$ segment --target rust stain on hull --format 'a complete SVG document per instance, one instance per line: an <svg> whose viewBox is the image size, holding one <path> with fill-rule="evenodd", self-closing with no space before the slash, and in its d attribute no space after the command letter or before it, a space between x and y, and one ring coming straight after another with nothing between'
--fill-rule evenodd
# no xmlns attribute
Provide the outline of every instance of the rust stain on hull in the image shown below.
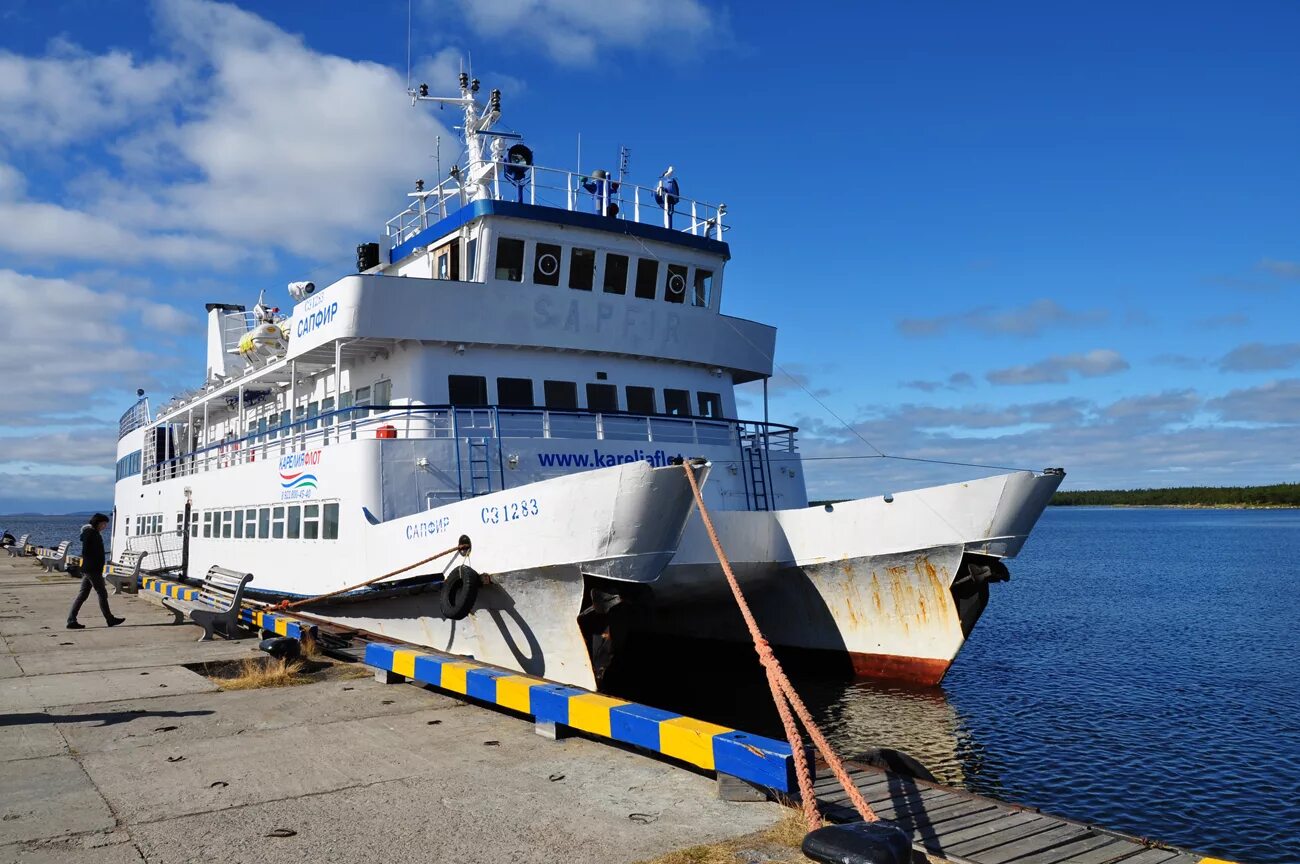
<svg viewBox="0 0 1300 864"><path fill-rule="evenodd" d="M856 677L893 681L923 686L933 686L940 683L950 666L952 661L937 659L864 653L850 653L854 673Z"/></svg>

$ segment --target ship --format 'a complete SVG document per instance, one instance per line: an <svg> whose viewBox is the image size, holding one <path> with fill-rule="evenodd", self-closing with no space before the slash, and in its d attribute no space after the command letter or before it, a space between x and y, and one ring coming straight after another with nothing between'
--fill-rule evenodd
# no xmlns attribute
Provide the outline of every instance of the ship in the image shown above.
<svg viewBox="0 0 1300 864"><path fill-rule="evenodd" d="M153 407L144 393L120 418L112 547L151 552L150 567L193 581L214 565L253 573L249 595L268 603L317 599L303 609L322 621L591 689L604 687L626 644L695 638L706 663L709 643L749 641L684 473L690 465L740 585L771 644L861 676L936 685L950 666L1064 475L1060 469L1003 472L975 480L810 507L796 427L768 421L767 382L774 373L775 327L723 313L731 222L726 206L686 197L672 167L647 186L630 182L624 152L617 173L543 167L522 135L501 126L501 92L480 96L480 83L462 72L456 96L432 96L425 84L409 91L413 104L451 107L462 114L463 158L435 183L418 182L375 241L357 245L356 270L319 289L313 281L290 282L285 312L260 295L255 305L208 303L206 369L200 384ZM739 418L736 386L763 384L763 421Z"/></svg>

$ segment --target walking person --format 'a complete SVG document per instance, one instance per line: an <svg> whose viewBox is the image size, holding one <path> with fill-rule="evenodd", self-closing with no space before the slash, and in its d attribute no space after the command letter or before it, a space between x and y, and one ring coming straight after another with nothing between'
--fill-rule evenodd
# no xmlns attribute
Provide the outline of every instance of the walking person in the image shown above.
<svg viewBox="0 0 1300 864"><path fill-rule="evenodd" d="M105 581L102 574L105 564L105 552L101 533L109 523L109 517L97 512L82 529L81 535L82 581L77 595L69 611L66 625L68 629L85 629L77 620L77 615L92 589L97 593L100 608L109 628L123 623L125 619L113 616L110 610Z"/></svg>

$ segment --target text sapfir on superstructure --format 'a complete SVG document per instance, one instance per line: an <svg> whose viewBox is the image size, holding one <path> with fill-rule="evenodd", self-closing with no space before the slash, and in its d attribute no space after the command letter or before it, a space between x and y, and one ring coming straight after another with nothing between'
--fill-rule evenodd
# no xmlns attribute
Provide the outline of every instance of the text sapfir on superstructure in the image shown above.
<svg viewBox="0 0 1300 864"><path fill-rule="evenodd" d="M671 168L650 188L604 172L543 168L519 135L499 130L500 93L478 99L479 83L461 74L458 97L431 97L421 84L412 99L463 109L464 161L431 189L418 182L407 207L387 222L381 241L358 247L357 271L320 290L310 282L291 283L292 310L209 303L207 369L202 385L152 410L144 397L121 418L113 532L114 550L148 550L150 564L198 578L213 564L254 573L250 594L265 599L314 597L394 571L394 577L311 605L313 617L587 688L600 688L627 638L749 641L678 460L692 459L724 548L764 632L777 649L806 651L865 675L933 685L943 677L988 601L989 583L1006 577L1003 560L1017 554L1063 476L1059 470L1011 472L971 481L809 508L795 427L738 418L734 386L772 375L775 328L724 314L727 208L683 197ZM470 548L407 570L411 564L467 541Z"/></svg>

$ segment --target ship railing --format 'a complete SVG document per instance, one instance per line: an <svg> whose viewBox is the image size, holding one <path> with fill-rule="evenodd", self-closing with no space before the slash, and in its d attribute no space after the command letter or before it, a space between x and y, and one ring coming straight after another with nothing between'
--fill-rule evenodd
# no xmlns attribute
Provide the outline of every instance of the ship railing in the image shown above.
<svg viewBox="0 0 1300 864"><path fill-rule="evenodd" d="M481 177L477 182L465 173L448 178L432 188L409 193L415 202L386 223L385 232L390 250L475 200L511 201L574 211L582 211L644 224L655 225L693 235L721 240L730 226L723 224L727 205L663 195L659 189L611 179L596 179L576 171L530 166L517 182L510 177L516 166L505 163L484 162Z"/></svg>
<svg viewBox="0 0 1300 864"><path fill-rule="evenodd" d="M146 425L151 421L148 397L141 396L134 405L121 415L119 422L119 440L129 433Z"/></svg>
<svg viewBox="0 0 1300 864"><path fill-rule="evenodd" d="M271 459L314 448L365 438L391 438L456 440L468 438L586 440L758 448L775 452L796 453L796 427L752 421L603 412L449 406L363 405L339 409L215 443L151 466L142 473L145 484Z"/></svg>

